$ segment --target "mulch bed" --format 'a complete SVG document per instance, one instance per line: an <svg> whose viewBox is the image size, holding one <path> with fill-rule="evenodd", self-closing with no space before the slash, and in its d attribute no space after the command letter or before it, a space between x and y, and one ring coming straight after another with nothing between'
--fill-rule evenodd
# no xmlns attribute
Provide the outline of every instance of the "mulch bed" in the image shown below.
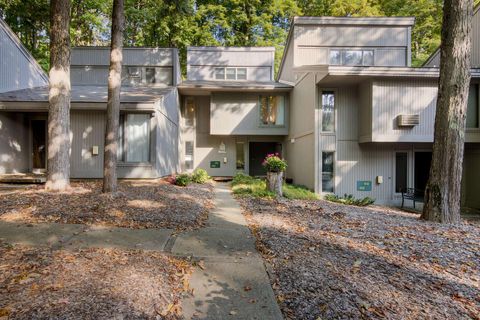
<svg viewBox="0 0 480 320"><path fill-rule="evenodd" d="M163 179L155 180L123 180L119 182L119 190L114 196L101 193L102 182L98 180L89 180L73 182L71 191L59 193L51 193L44 191L44 186L32 186L25 188L0 187L0 220L9 221L18 221L31 223L44 222L94 224L134 228L170 228L180 230L194 229L203 226L213 205L213 187L210 183L202 185L192 184L187 187L176 186Z"/></svg>
<svg viewBox="0 0 480 320"><path fill-rule="evenodd" d="M189 291L188 282L192 266L181 260L169 257L162 253L98 249L89 249L73 251L59 250L53 251L49 248L35 248L20 246L13 246L0 241L0 319L181 319L180 297L184 292Z"/></svg>
<svg viewBox="0 0 480 320"><path fill-rule="evenodd" d="M455 226L443 225L420 221L417 215L389 208L375 207L363 208L341 205L323 201L270 200L247 198L238 198L245 210L250 227L257 238L257 246L269 266L272 285L285 317L293 319L480 319L480 224L467 223Z"/></svg>

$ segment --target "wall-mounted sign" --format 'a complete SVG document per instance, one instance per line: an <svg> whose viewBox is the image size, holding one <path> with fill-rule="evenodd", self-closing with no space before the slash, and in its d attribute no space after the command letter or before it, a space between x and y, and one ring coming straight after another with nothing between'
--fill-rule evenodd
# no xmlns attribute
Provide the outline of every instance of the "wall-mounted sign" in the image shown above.
<svg viewBox="0 0 480 320"><path fill-rule="evenodd" d="M221 162L219 161L211 161L210 164L210 168L220 168Z"/></svg>
<svg viewBox="0 0 480 320"><path fill-rule="evenodd" d="M370 181L357 181L357 191L372 191L372 182Z"/></svg>
<svg viewBox="0 0 480 320"><path fill-rule="evenodd" d="M222 153L226 153L226 147L224 143L222 141L219 146L219 151L217 152Z"/></svg>

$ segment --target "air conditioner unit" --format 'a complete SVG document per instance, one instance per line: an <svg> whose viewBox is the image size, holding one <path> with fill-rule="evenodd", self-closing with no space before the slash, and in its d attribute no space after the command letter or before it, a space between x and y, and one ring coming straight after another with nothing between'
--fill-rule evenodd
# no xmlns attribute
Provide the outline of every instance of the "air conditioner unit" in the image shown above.
<svg viewBox="0 0 480 320"><path fill-rule="evenodd" d="M417 114L411 114L409 115L399 115L397 118L397 125L400 127L413 127L420 124L420 116Z"/></svg>

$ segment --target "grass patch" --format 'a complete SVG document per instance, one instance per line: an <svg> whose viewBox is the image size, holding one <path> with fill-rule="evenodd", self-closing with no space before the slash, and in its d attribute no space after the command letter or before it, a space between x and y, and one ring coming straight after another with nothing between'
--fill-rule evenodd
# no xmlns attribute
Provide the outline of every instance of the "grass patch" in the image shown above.
<svg viewBox="0 0 480 320"><path fill-rule="evenodd" d="M234 178L232 182L232 190L235 195L246 196L250 196L264 198L271 198L275 197L275 193L271 192L266 189L266 181L263 179L256 178L243 174L237 174ZM301 186L291 185L284 184L283 189L284 197L291 199L310 200L314 200L319 199L317 195L309 190L305 187Z"/></svg>

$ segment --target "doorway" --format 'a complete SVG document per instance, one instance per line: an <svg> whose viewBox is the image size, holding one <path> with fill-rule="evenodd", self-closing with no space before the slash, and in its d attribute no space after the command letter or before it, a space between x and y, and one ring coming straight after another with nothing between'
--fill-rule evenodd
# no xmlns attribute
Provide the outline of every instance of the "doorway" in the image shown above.
<svg viewBox="0 0 480 320"><path fill-rule="evenodd" d="M32 166L33 172L46 172L47 142L47 135L46 120L31 120L32 136Z"/></svg>
<svg viewBox="0 0 480 320"><path fill-rule="evenodd" d="M419 190L424 191L426 187L428 181L431 163L432 157L432 152L414 152L414 187Z"/></svg>
<svg viewBox="0 0 480 320"><path fill-rule="evenodd" d="M278 153L281 157L282 153L282 144L275 142L249 142L249 174L252 176L266 176L266 171L262 164L264 159L269 154Z"/></svg>

